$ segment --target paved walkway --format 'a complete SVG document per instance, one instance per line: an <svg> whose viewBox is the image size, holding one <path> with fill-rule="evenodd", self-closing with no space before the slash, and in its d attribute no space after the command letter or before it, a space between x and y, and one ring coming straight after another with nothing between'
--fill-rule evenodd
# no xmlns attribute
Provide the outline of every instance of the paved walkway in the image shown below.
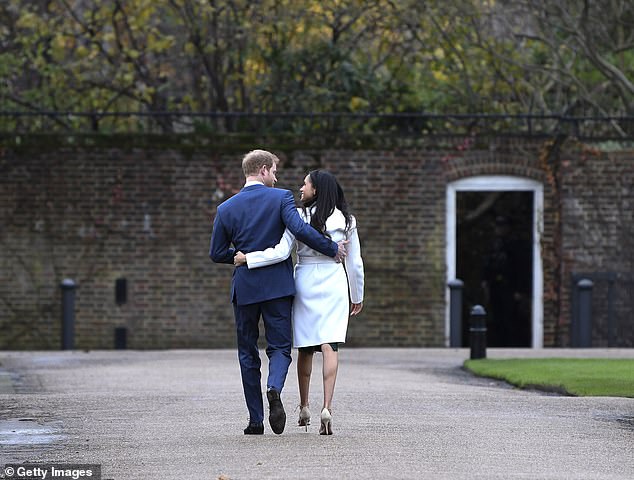
<svg viewBox="0 0 634 480"><path fill-rule="evenodd" d="M334 406L334 436L319 436L317 414L321 400L320 357L316 355L311 397L315 418L307 433L295 426L297 387L293 362L283 397L289 419L283 435L273 435L267 424L265 436L242 436L247 420L235 351L223 350L52 352L0 352L0 463L47 462L102 465L102 478L119 480L150 479L449 479L634 479L634 399L566 397L514 389L497 381L474 378L459 368L470 352L464 349L343 349ZM546 356L616 356L634 359L634 350L488 350L489 357Z"/></svg>

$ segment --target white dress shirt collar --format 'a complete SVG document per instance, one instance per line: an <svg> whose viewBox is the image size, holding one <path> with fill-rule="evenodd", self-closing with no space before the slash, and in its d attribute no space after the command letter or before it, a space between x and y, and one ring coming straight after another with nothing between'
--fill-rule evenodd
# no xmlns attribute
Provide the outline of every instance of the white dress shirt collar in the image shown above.
<svg viewBox="0 0 634 480"><path fill-rule="evenodd" d="M251 181L247 181L244 186L243 188L244 188L255 185L264 185L263 182L255 180Z"/></svg>

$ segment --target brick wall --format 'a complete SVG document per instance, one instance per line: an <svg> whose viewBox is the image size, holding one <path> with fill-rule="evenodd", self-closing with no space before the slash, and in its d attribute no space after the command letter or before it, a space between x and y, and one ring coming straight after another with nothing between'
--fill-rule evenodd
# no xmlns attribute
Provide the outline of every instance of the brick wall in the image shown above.
<svg viewBox="0 0 634 480"><path fill-rule="evenodd" d="M562 275L565 280L562 327L563 343L570 341L569 320L571 313L569 309L572 284L571 273L614 273L617 279L613 285L613 326L616 335L614 346L634 347L634 156L632 151L604 152L586 145L572 144L561 157L562 173L562 208L565 221L562 225L563 249ZM595 281L593 292L593 346L608 347L608 296L607 283L590 275Z"/></svg>
<svg viewBox="0 0 634 480"><path fill-rule="evenodd" d="M0 349L58 349L60 344L60 281L66 277L76 280L76 346L85 349L112 348L115 327L127 327L129 348L214 348L235 346L232 310L229 303L230 266L213 264L208 258L208 246L215 206L243 186L239 160L246 151L263 145L281 156L279 186L297 191L307 171L322 167L336 174L358 219L366 276L366 300L363 314L351 320L348 341L351 346L440 346L444 345L445 285L445 198L447 183L470 175L503 174L528 177L544 183L545 211L543 239L545 292L571 269L619 266L615 252L622 244L623 230L601 212L628 209L631 226L632 184L632 152L609 155L591 153L577 146L566 147L552 162L561 162L560 183L551 182L547 161L548 141L537 139L424 138L414 145L330 146L251 142L247 145L225 139L217 142L186 137L169 141L159 137L148 142L111 138L101 143L75 139L46 143L40 139L3 139L0 148L1 281L0 288ZM554 295L545 294L544 345L566 344L566 307L561 304L567 297L566 284ZM122 306L115 303L114 285L117 278L127 278L129 300ZM578 236L578 226L597 217L605 223L587 228L591 241ZM558 244L566 251L564 269L558 269ZM557 225L562 215L574 219L561 230ZM619 180L618 196L610 186Z"/></svg>

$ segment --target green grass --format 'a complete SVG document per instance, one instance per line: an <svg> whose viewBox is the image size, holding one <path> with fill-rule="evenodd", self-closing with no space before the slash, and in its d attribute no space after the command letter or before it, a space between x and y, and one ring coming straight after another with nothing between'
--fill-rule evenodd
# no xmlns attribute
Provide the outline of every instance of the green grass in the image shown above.
<svg viewBox="0 0 634 480"><path fill-rule="evenodd" d="M613 396L634 398L634 359L593 359L559 358L542 358L540 359L493 359L471 360L465 361L465 367L477 375L499 379L522 388L535 388L578 396Z"/></svg>

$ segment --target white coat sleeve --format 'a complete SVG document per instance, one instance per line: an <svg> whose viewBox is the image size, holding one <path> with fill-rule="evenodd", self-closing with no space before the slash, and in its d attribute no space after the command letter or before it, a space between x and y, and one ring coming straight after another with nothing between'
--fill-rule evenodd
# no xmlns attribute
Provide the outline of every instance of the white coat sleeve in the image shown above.
<svg viewBox="0 0 634 480"><path fill-rule="evenodd" d="M287 229L286 229L279 243L274 247L267 248L266 250L250 252L246 254L247 265L249 269L260 268L284 261L290 256L295 240L294 235Z"/></svg>
<svg viewBox="0 0 634 480"><path fill-rule="evenodd" d="M353 220L353 223L347 235L349 242L347 246L347 254L344 261L348 278L349 289L351 302L357 304L362 302L364 297L364 270L359 239L357 229L356 220Z"/></svg>

